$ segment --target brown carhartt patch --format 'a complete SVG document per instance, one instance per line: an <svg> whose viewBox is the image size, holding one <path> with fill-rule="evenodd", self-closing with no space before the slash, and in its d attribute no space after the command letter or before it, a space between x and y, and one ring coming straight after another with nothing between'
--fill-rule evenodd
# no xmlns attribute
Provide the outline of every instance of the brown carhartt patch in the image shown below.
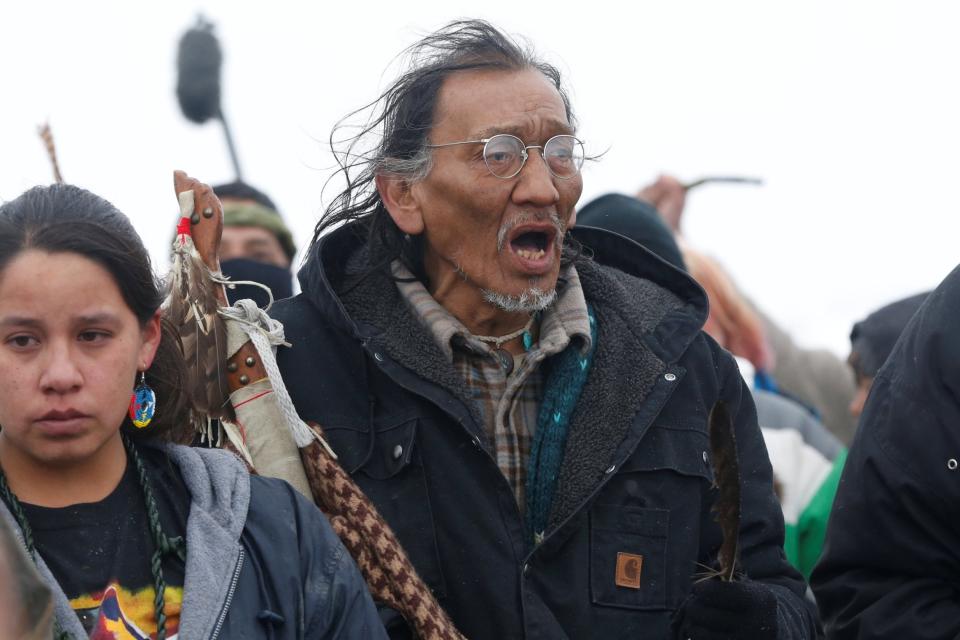
<svg viewBox="0 0 960 640"><path fill-rule="evenodd" d="M618 552L615 581L616 586L639 589L640 587L643 556L639 555L622 552Z"/></svg>

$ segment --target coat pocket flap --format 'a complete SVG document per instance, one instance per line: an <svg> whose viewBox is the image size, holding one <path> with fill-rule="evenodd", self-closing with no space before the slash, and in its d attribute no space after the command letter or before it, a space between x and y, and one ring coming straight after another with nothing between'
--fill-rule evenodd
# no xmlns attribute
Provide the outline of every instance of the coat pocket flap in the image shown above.
<svg viewBox="0 0 960 640"><path fill-rule="evenodd" d="M389 427L378 429L374 432L349 428L329 428L325 431L332 446L338 455L340 464L351 474L358 471L374 479L383 480L391 478L408 466L413 459L418 419L408 419Z"/></svg>
<svg viewBox="0 0 960 640"><path fill-rule="evenodd" d="M654 425L640 442L633 454L621 466L619 472L670 470L687 476L699 476L712 483L714 478L709 456L709 440L706 432L696 429Z"/></svg>
<svg viewBox="0 0 960 640"><path fill-rule="evenodd" d="M659 538L667 536L669 521L669 510L629 507L601 504L594 504L591 509L591 525L596 530L629 531L637 535Z"/></svg>

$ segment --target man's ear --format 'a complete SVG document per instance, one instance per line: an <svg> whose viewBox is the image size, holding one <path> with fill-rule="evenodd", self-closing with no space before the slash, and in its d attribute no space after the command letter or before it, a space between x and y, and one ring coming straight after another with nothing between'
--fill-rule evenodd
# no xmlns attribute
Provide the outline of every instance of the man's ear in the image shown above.
<svg viewBox="0 0 960 640"><path fill-rule="evenodd" d="M378 191L386 209L400 230L409 235L420 235L424 230L422 211L409 182L401 176L380 174L375 178Z"/></svg>

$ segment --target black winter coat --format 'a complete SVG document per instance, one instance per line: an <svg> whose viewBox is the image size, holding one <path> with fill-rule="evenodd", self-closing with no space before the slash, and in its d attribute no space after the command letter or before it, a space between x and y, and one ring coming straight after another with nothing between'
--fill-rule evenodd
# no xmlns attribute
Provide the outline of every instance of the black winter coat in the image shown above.
<svg viewBox="0 0 960 640"><path fill-rule="evenodd" d="M470 639L666 638L672 614L688 593L695 574L714 561L721 536L710 512L714 495L706 429L707 414L719 399L727 402L735 419L743 479L740 553L746 573L775 591L783 638L813 638L814 620L804 601L805 584L784 558L782 513L772 488L771 470L751 399L731 356L699 330L707 314L704 292L687 276L623 237L593 229L578 229L575 234L596 256L577 265L585 295L597 318L599 346L572 420L546 538L534 548L527 540L514 495L491 454L479 412L431 336L416 319L388 277L376 274L345 288L349 273L365 266L365 249L351 228L342 228L323 239L299 274L303 293L274 307L293 349L281 349L277 359L300 416L321 423L344 465L394 529L416 567L460 629ZM640 589L617 587L614 579L620 552L643 556Z"/></svg>
<svg viewBox="0 0 960 640"><path fill-rule="evenodd" d="M835 498L823 553L811 579L829 638L908 638L912 640L956 638L960 631L960 417L960 267L932 293L911 320L873 383Z"/></svg>

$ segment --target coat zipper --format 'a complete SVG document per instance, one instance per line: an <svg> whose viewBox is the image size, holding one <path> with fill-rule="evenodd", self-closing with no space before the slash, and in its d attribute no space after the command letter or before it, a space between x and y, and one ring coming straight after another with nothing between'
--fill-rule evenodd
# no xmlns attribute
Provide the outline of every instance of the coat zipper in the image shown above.
<svg viewBox="0 0 960 640"><path fill-rule="evenodd" d="M240 548L238 558L226 597L225 601L212 634L209 640L216 640L221 630L235 591L238 581L244 558L244 550Z"/></svg>

